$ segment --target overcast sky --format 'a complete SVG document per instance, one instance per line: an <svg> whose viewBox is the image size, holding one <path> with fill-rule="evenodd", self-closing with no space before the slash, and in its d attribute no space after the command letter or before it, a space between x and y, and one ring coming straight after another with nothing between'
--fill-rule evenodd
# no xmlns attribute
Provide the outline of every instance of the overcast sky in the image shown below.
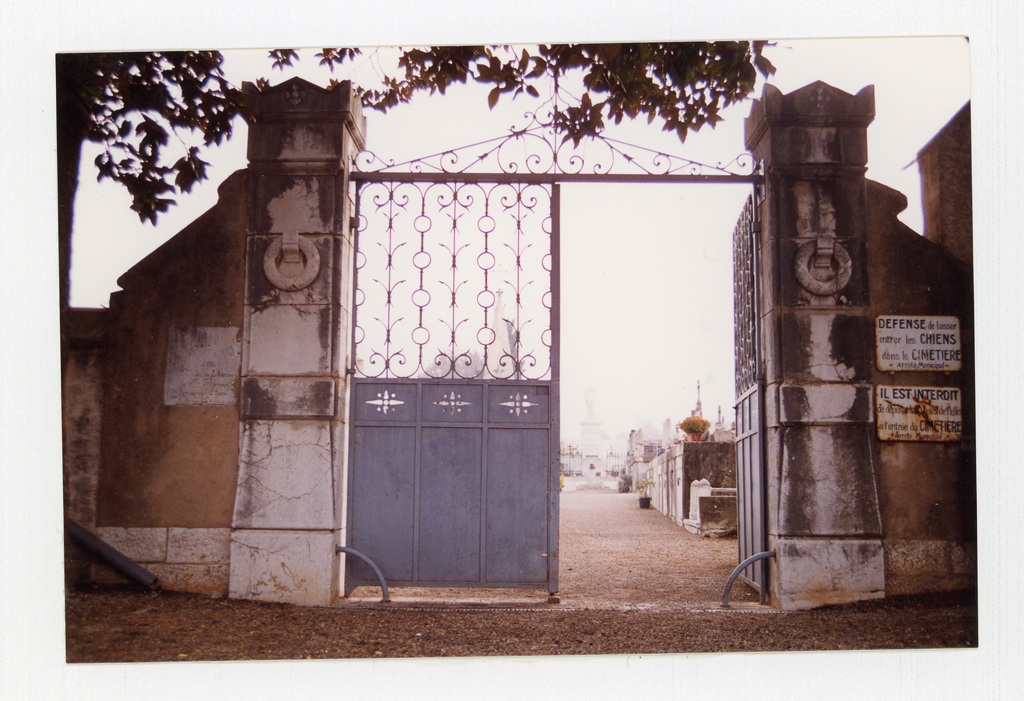
<svg viewBox="0 0 1024 701"><path fill-rule="evenodd" d="M704 416L714 421L720 409L727 424L734 418L731 233L750 189L745 186L701 185L625 186L574 184L562 187L562 436L566 442L578 441L587 388L595 389L597 414L613 448L621 448L629 431L646 425L660 430L665 418L677 424L695 408L699 381ZM778 70L768 81L786 93L820 79L850 93L875 85L876 120L869 128L869 177L905 193L911 204L901 218L913 229L922 231L919 178L915 160L918 150L970 99L969 48L965 38L780 41L766 53ZM160 219L159 227L139 224L121 187L91 178L94 147L83 154L83 175L76 202L72 300L74 306L105 306L118 276L216 202L216 186L234 170L245 167L245 128L243 124L229 144L210 152L211 178ZM536 101L503 99L496 110L487 110L484 88L472 85L451 90L443 97L422 98L385 114L367 110L368 149L397 162L495 137L524 122L523 113L536 107ZM609 129L609 136L710 164L730 161L744 151L743 121L750 111L750 100L727 109L723 123L690 136L685 144L643 121ZM265 51L227 51L226 72L236 85L265 76L276 84L296 74L324 86L332 76L365 83L376 79L375 57L371 54L333 76L308 51L292 70L272 70Z"/></svg>

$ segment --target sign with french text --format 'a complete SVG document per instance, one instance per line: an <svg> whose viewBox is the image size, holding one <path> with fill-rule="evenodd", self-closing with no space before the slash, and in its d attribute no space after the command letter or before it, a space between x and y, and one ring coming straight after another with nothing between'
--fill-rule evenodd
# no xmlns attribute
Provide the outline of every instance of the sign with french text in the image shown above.
<svg viewBox="0 0 1024 701"><path fill-rule="evenodd" d="M892 386L878 385L876 389L876 418L878 439L886 441L911 441L950 442L962 440L962 391L958 388Z"/></svg>
<svg viewBox="0 0 1024 701"><path fill-rule="evenodd" d="M959 371L962 365L961 336L959 318L950 316L923 316L885 315L876 317L876 365L880 371Z"/></svg>

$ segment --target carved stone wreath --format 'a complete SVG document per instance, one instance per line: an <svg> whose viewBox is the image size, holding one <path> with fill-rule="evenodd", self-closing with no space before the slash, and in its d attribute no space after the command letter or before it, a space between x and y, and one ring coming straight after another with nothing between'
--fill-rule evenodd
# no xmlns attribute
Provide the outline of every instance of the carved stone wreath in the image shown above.
<svg viewBox="0 0 1024 701"><path fill-rule="evenodd" d="M271 283L280 289L288 291L293 291L303 289L312 283L318 275L320 268L320 253L314 244L306 238L298 237L297 242L300 251L306 260L303 270L298 276L290 277L283 274L278 267L278 262L282 249L282 238L275 238L266 250L264 257L264 271Z"/></svg>
<svg viewBox="0 0 1024 701"><path fill-rule="evenodd" d="M794 271L799 284L807 291L816 296L833 296L842 291L850 281L852 273L852 263L850 255L840 243L835 242L833 252L833 258L838 264L838 269L833 271L833 275L825 280L819 280L813 276L809 264L811 257L817 252L818 242L809 242L802 245L798 250L795 258Z"/></svg>

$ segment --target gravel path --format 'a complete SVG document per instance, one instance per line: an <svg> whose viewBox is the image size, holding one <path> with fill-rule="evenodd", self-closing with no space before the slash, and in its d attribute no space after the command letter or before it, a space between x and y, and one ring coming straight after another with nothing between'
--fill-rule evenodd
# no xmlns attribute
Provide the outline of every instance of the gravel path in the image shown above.
<svg viewBox="0 0 1024 701"><path fill-rule="evenodd" d="M636 495L613 493L601 489L564 493L561 500L560 548L562 557L559 582L564 604L594 608L655 607L659 609L718 606L727 580L738 562L738 546L735 538L702 538L691 534L654 509L640 510ZM737 583L731 591L730 602L755 602L760 597L749 587Z"/></svg>
<svg viewBox="0 0 1024 701"><path fill-rule="evenodd" d="M691 534L654 509L639 509L636 494L623 494L603 489L586 489L562 493L560 503L560 562L559 583L560 609L673 610L718 608L726 581L739 560L736 538L702 538ZM547 605L547 592L527 590L473 589L428 589L392 588L390 594L393 605L429 604L464 605ZM359 587L345 603L364 605L381 600L378 587ZM730 593L730 604L758 603L759 595L738 582Z"/></svg>

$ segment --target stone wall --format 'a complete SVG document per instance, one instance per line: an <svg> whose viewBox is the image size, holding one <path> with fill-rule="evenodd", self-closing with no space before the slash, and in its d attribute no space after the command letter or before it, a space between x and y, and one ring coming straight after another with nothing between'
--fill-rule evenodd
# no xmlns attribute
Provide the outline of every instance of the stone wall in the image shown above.
<svg viewBox="0 0 1024 701"><path fill-rule="evenodd" d="M918 154L918 163L921 177L924 212L924 236L967 265L973 265L973 217L971 131L971 111L969 102L950 121Z"/></svg>
<svg viewBox="0 0 1024 701"><path fill-rule="evenodd" d="M103 397L104 343L106 314L105 310L89 310L71 309L68 315L68 357L64 380L62 412L63 436L65 517L92 531L96 522L96 505L101 455L100 447ZM89 580L91 558L81 549L69 542L65 546L66 580L71 585L81 584Z"/></svg>
<svg viewBox="0 0 1024 701"><path fill-rule="evenodd" d="M73 311L71 319L86 320L103 331L91 333L91 341L73 341L65 392L64 414L67 432L65 464L71 489L66 515L157 575L163 588L213 594L227 593L227 554L208 544L229 533L237 479L239 374L247 180L242 171L229 177L220 187L218 204L126 273L117 281L123 290L112 294L110 310ZM75 546L68 545L68 577L75 583L125 581L117 572ZM88 386L78 380L88 370Z"/></svg>
<svg viewBox="0 0 1024 701"><path fill-rule="evenodd" d="M90 318L100 331L78 334L85 339L71 350L64 408L67 515L157 575L163 588L296 603L328 604L338 595L341 561L335 549L344 538L349 350L351 346L353 193L348 186L348 165L362 146L364 126L358 101L346 82L327 90L294 78L265 91L244 85L260 115L249 131L249 168L231 175L219 188L219 203L119 278L109 311L72 315L72 321ZM121 577L102 564L83 559L69 546L69 565L78 580L121 581Z"/></svg>
<svg viewBox="0 0 1024 701"><path fill-rule="evenodd" d="M100 527L95 530L97 537L158 577L158 584L163 589L203 594L218 597L228 594L231 530L227 528L145 528ZM127 578L105 564L95 562L90 573L92 581L105 584L119 584L129 582Z"/></svg>
<svg viewBox="0 0 1024 701"><path fill-rule="evenodd" d="M244 171L232 175L220 186L218 204L127 272L117 281L123 290L112 294L107 326L102 452L96 525L125 528L228 528L231 524L238 460L238 401L244 279L245 226L248 201L247 177Z"/></svg>
<svg viewBox="0 0 1024 701"><path fill-rule="evenodd" d="M869 182L868 198L871 275L871 311L874 316L889 314L955 316L960 319L963 358L961 371L872 372L874 384L933 387L957 387L963 390L963 440L952 442L876 441L877 487L881 506L887 594L896 594L976 587L976 508L974 369L973 279L971 269L956 254L917 234L897 220L897 214L907 206L905 196L882 185ZM953 237L960 242L971 239L969 235Z"/></svg>

